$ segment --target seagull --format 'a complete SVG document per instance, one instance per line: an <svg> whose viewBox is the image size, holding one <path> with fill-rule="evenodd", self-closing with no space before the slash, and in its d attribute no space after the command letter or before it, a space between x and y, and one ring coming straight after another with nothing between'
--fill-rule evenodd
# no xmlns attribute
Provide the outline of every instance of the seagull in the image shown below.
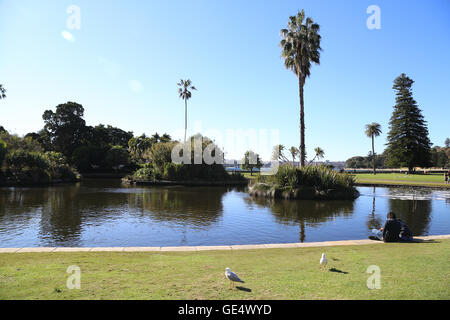
<svg viewBox="0 0 450 320"><path fill-rule="evenodd" d="M225 271L225 275L230 281L230 288L233 283L233 287L234 286L234 282L239 282L244 283L235 273L230 270L230 268L226 268Z"/></svg>
<svg viewBox="0 0 450 320"><path fill-rule="evenodd" d="M326 268L327 262L328 262L327 258L326 258L324 253L322 253L322 256L320 260L320 263L319 270L322 266Z"/></svg>

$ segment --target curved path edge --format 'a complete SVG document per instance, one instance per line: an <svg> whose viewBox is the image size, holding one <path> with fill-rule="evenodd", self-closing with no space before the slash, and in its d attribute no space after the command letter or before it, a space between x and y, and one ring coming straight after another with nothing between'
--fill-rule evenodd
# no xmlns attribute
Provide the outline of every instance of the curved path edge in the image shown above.
<svg viewBox="0 0 450 320"><path fill-rule="evenodd" d="M381 241L375 241L367 239L368 240L325 241L327 242L296 243L276 244L240 245L220 246L196 246L174 247L104 247L82 248L55 247L43 248L45 247L29 248L0 248L0 253L17 253L68 252L181 252L204 251L233 250L244 250L267 249L315 247L341 246L379 244L385 243ZM437 235L433 236L415 237L418 243L442 239L450 239L450 235Z"/></svg>

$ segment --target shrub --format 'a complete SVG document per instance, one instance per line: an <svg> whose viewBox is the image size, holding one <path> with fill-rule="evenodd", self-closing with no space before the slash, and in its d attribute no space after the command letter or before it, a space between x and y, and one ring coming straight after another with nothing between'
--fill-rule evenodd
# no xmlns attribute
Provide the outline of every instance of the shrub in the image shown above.
<svg viewBox="0 0 450 320"><path fill-rule="evenodd" d="M277 173L272 176L262 176L257 179L257 182L268 182L283 188L284 187L288 187L293 189L302 186L314 187L320 190L337 189L343 189L352 188L354 185L354 180L352 176L340 173L324 166L309 166L299 169L289 165L285 165L280 167Z"/></svg>
<svg viewBox="0 0 450 320"><path fill-rule="evenodd" d="M68 165L64 156L62 153L54 152L48 152L44 155L48 159L50 175L52 180L59 179L65 181L75 181L77 178L77 174L75 170Z"/></svg>

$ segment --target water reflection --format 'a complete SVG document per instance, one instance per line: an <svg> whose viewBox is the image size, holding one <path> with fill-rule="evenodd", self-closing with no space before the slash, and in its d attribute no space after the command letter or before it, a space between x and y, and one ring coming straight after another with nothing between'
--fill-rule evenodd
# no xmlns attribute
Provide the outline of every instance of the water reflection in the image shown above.
<svg viewBox="0 0 450 320"><path fill-rule="evenodd" d="M373 229L379 229L382 227L383 223L383 218L382 214L376 213L376 187L373 187L372 206L372 210L367 220L367 225L369 232Z"/></svg>
<svg viewBox="0 0 450 320"><path fill-rule="evenodd" d="M396 212L397 217L405 221L412 231L413 235L425 235L429 234L429 226L431 221L432 203L431 199L433 193L431 189L426 190L419 190L418 195L414 194L412 200L401 200L397 198L389 199L389 203L390 211ZM390 187L389 192L393 194L399 192L398 191Z"/></svg>
<svg viewBox="0 0 450 320"><path fill-rule="evenodd" d="M269 208L276 219L276 222L285 225L299 225L299 238L300 242L304 242L306 237L305 227L317 227L329 221L333 221L339 217L351 217L354 211L354 201L312 201L288 200L261 198L250 198L246 201L251 201L260 206Z"/></svg>
<svg viewBox="0 0 450 320"><path fill-rule="evenodd" d="M394 212L399 219L401 219L407 223L414 235L425 235L429 234L429 226L431 222L432 202L433 199L442 200L444 195L445 200L445 192L435 192L431 189L385 188L388 191L378 197L388 198L388 210L385 212L376 212L377 187L373 187L372 200L372 211L367 220L367 225L369 232L373 229L380 229L384 224L388 211Z"/></svg>
<svg viewBox="0 0 450 320"><path fill-rule="evenodd" d="M354 201L303 201L251 198L243 189L198 187L194 188L172 187L123 187L119 181L103 180L87 180L79 184L44 188L0 188L0 247L45 246L93 246L214 245L360 239L367 237L367 230L381 227L386 219L387 211L393 211L408 224L415 235L438 234L450 234L449 198L450 191L435 191L428 189L413 190L404 188L359 188L362 196Z"/></svg>
<svg viewBox="0 0 450 320"><path fill-rule="evenodd" d="M214 188L198 187L192 188L176 187L162 188L143 189L139 192L128 194L127 199L128 205L132 208L137 209L145 216L151 217L152 221L176 223L184 225L203 226L208 226L218 221L223 212L222 198L231 189L223 188Z"/></svg>

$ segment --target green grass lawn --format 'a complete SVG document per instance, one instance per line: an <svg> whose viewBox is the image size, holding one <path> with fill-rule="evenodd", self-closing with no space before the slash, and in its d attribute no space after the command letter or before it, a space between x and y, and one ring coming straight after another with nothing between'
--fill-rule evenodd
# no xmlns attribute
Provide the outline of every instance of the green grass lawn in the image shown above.
<svg viewBox="0 0 450 320"><path fill-rule="evenodd" d="M382 173L377 175L369 174L355 174L356 182L359 183L371 183L390 184L421 185L438 186L449 187L450 189L450 184L445 184L443 174L411 175L396 173L386 174Z"/></svg>
<svg viewBox="0 0 450 320"><path fill-rule="evenodd" d="M255 179L261 174L258 172L253 172L253 174L245 172L246 173L242 173L243 176L248 179Z"/></svg>
<svg viewBox="0 0 450 320"><path fill-rule="evenodd" d="M450 240L437 240L433 243L401 244L380 244L357 246L281 249L170 253L110 253L106 252L78 253L38 253L0 254L0 299L282 299L450 299ZM67 276L66 270L71 264L81 267L81 290L69 290L66 286ZM371 264L381 268L381 290L369 290L366 283L369 276L366 271ZM225 267L230 267L247 283L239 285L250 290L229 289L224 274ZM327 272L318 270L319 260L322 252L326 253L329 260ZM346 273L331 272L332 268Z"/></svg>

